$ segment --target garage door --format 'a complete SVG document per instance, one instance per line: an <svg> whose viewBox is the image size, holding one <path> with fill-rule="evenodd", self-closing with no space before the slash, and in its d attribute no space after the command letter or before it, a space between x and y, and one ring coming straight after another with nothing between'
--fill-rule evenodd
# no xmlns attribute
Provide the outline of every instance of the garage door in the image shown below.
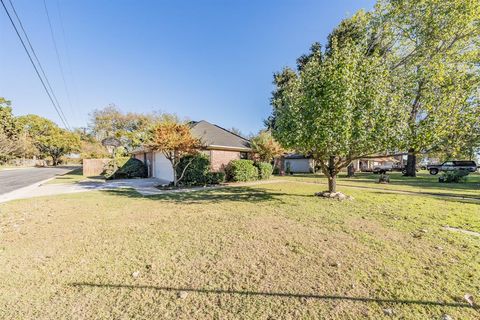
<svg viewBox="0 0 480 320"><path fill-rule="evenodd" d="M153 176L156 178L162 179L170 181L173 181L173 172L170 161L160 152L155 152L154 154L153 169Z"/></svg>
<svg viewBox="0 0 480 320"><path fill-rule="evenodd" d="M311 171L310 159L289 159L285 161L286 165L289 163L291 172L296 173L307 173Z"/></svg>

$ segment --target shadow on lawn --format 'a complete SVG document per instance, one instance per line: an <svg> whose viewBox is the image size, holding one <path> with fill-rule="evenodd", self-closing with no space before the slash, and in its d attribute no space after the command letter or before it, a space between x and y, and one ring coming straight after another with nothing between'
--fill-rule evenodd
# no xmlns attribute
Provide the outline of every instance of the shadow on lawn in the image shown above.
<svg viewBox="0 0 480 320"><path fill-rule="evenodd" d="M391 185L397 185L414 187L424 189L433 189L450 190L448 189L459 191L463 190L468 191L480 190L480 175L477 173L470 174L467 178L467 182L461 183L451 183L447 184L438 182L438 175L434 176L427 173L419 173L417 177L406 177L399 173L395 172L393 173L389 173L391 181ZM369 183L376 184L380 175L376 174L368 173L355 173L355 177L347 178L346 174L339 174L337 182L338 184L350 182ZM321 179L327 181L323 175L315 174L295 174L293 177L308 179Z"/></svg>
<svg viewBox="0 0 480 320"><path fill-rule="evenodd" d="M294 195L285 193L273 192L258 188L240 187L226 187L222 188L197 191L192 191L176 192L157 195L144 196L132 189L125 189L103 190L108 193L117 196L125 196L131 198L141 198L149 200L164 201L169 201L180 202L184 204L192 203L216 203L225 201L246 202L256 202L275 201L279 203L283 203L281 197L290 196L304 196L302 195Z"/></svg>
<svg viewBox="0 0 480 320"><path fill-rule="evenodd" d="M208 289L194 288L180 288L145 285L104 284L96 283L80 282L78 283L71 283L70 285L74 287L96 287L110 289L142 289L163 291L172 292L181 292L181 291L198 293L203 294L211 294L228 295L251 296L275 297L284 298L310 299L323 300L344 300L356 302L373 302L382 304L386 303L416 305L437 306L441 306L478 309L465 303L455 303L432 301L419 300L397 299L374 298L362 297L355 297L335 295L300 294L298 293L276 292L241 291L233 290Z"/></svg>

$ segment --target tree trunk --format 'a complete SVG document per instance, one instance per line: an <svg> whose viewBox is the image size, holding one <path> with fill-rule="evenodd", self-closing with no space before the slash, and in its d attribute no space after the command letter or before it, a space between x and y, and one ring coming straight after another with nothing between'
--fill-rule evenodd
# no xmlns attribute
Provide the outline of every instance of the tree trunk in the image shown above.
<svg viewBox="0 0 480 320"><path fill-rule="evenodd" d="M327 190L331 193L335 193L336 191L336 174L332 176L329 176L328 179L328 186L329 190Z"/></svg>
<svg viewBox="0 0 480 320"><path fill-rule="evenodd" d="M174 187L177 187L178 183L177 177L176 166L174 165L172 166L173 170L173 183Z"/></svg>
<svg viewBox="0 0 480 320"><path fill-rule="evenodd" d="M414 149L412 148L408 150L407 162L406 167L406 171L405 176L414 177L416 177L416 153Z"/></svg>
<svg viewBox="0 0 480 320"><path fill-rule="evenodd" d="M328 174L329 172L328 178L328 182L329 192L332 193L336 192L336 174L335 165L334 160L335 162L335 157L331 156L329 159L328 168Z"/></svg>
<svg viewBox="0 0 480 320"><path fill-rule="evenodd" d="M353 163L350 163L350 165L348 165L347 170L347 176L350 177L354 177L354 174L355 172Z"/></svg>

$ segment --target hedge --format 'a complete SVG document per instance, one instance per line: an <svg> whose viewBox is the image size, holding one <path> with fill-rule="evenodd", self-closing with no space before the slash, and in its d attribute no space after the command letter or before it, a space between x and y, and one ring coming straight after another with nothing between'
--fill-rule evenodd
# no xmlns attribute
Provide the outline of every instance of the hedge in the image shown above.
<svg viewBox="0 0 480 320"><path fill-rule="evenodd" d="M180 162L177 167L177 177L180 177L186 165L191 162L186 170L182 179L179 183L186 186L203 185L207 184L207 175L209 171L210 167L210 161L207 156L202 154L191 156L185 156L179 160Z"/></svg>
<svg viewBox="0 0 480 320"><path fill-rule="evenodd" d="M107 164L105 170L104 174L106 178L110 180L113 179L142 178L148 177L148 168L141 160L134 158L123 157L110 160ZM117 170L114 172L114 165L116 161L117 166Z"/></svg>
<svg viewBox="0 0 480 320"><path fill-rule="evenodd" d="M233 160L226 166L226 177L228 181L243 181L241 182L247 181L258 180L258 168L254 166L253 160Z"/></svg>
<svg viewBox="0 0 480 320"><path fill-rule="evenodd" d="M210 185L217 184L221 183L225 181L225 174L222 172L209 172L210 168L210 160L206 155L202 154L198 154L193 156L186 156L181 159L179 164L177 168L177 175L179 178L183 170L188 163L191 162L187 168L182 179L179 183L186 186L194 186L210 184Z"/></svg>
<svg viewBox="0 0 480 320"><path fill-rule="evenodd" d="M266 162L259 162L255 164L258 169L259 175L259 179L264 180L264 179L268 179L271 177L273 170L273 168L271 164Z"/></svg>

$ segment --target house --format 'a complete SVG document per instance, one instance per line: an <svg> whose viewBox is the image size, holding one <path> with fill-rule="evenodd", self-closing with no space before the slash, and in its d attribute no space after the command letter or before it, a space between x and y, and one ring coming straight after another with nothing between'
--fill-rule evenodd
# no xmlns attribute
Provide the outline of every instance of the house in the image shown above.
<svg viewBox="0 0 480 320"><path fill-rule="evenodd" d="M299 154L293 153L291 154L287 154L281 157L275 158L275 165L279 170L280 172L301 173L310 173L314 172L314 160L312 157L306 156Z"/></svg>
<svg viewBox="0 0 480 320"><path fill-rule="evenodd" d="M302 173L310 173L315 172L315 162L312 157L294 153L295 154L288 154L281 157L275 159L275 165L281 172ZM370 158L358 159L353 161L354 170L357 171L368 172L372 172L375 167L384 166L388 166L395 167L401 165L401 161L395 157L388 157L384 158L380 157L378 158Z"/></svg>
<svg viewBox="0 0 480 320"><path fill-rule="evenodd" d="M353 161L354 170L357 171L368 172L372 172L375 167L386 166L393 167L400 166L401 164L400 160L399 160L394 157L381 157L377 158L372 158L358 159Z"/></svg>
<svg viewBox="0 0 480 320"><path fill-rule="evenodd" d="M226 166L231 160L240 159L247 159L251 158L252 150L250 145L250 141L230 131L209 122L203 120L198 122L194 121L189 123L191 127L191 132L193 136L201 140L204 147L201 152L205 154L210 158L211 166L211 171L216 172L224 170ZM146 164L149 170L149 176L170 181L173 181L173 172L170 161L164 156L162 152L148 150L140 148L133 151L133 156Z"/></svg>

